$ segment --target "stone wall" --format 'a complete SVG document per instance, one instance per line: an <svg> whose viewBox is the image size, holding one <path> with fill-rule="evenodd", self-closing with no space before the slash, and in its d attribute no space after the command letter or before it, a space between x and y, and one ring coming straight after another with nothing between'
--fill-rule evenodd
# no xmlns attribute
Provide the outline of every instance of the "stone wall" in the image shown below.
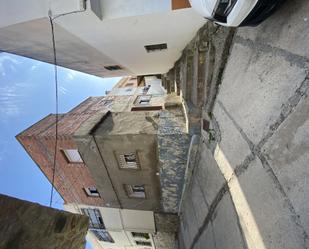
<svg viewBox="0 0 309 249"><path fill-rule="evenodd" d="M181 56L170 71L166 74L162 76L162 83L169 94L174 92L185 100L191 114L190 118L200 115L202 109L208 113L212 110L219 86L221 84L223 72L226 65L235 31L235 29L229 28L225 28L215 25L208 21L198 32L195 37L186 47L183 51Z"/></svg>
<svg viewBox="0 0 309 249"><path fill-rule="evenodd" d="M156 230L160 232L164 232L175 233L178 231L179 225L179 218L177 214L163 213L154 213L154 217L156 226Z"/></svg>
<svg viewBox="0 0 309 249"><path fill-rule="evenodd" d="M153 236L154 242L157 249L173 249L175 248L176 240L176 234L178 230L179 226L179 219L178 215L174 214L162 213L154 213L154 217L156 226L156 232Z"/></svg>
<svg viewBox="0 0 309 249"><path fill-rule="evenodd" d="M177 213L179 208L179 204L183 187L187 156L190 140L190 136L185 129L185 121L181 110L182 108L178 106L173 110L166 110L160 112L159 128L157 137L158 143L159 170L161 187L163 211L170 213Z"/></svg>
<svg viewBox="0 0 309 249"><path fill-rule="evenodd" d="M156 249L174 249L175 247L175 235L176 235L175 233L161 232L155 232L157 233L153 235L153 238L155 246Z"/></svg>
<svg viewBox="0 0 309 249"><path fill-rule="evenodd" d="M2 195L0 195L0 248L5 249L59 249L73 249L71 248L81 249L85 248L86 241L85 238L88 228L88 218L84 216L74 214L46 207L33 203Z"/></svg>

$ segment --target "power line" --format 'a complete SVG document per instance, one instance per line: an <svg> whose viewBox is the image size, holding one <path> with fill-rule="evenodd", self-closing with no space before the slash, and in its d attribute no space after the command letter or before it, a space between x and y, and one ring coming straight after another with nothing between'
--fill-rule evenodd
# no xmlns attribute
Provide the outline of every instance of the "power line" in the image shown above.
<svg viewBox="0 0 309 249"><path fill-rule="evenodd" d="M49 206L51 207L52 205L54 194L54 186L56 170L56 166L58 147L58 124L59 118L58 120L59 108L58 86L58 74L57 59L57 55L55 37L54 23L53 20L60 17L71 14L81 13L86 11L86 0L84 2L84 9L82 10L74 11L58 15L53 17L50 9L48 13L50 23L52 40L53 54L54 73L55 95L55 102L56 100L55 107L56 116L55 125L55 141L53 163L52 180Z"/></svg>
<svg viewBox="0 0 309 249"><path fill-rule="evenodd" d="M56 164L58 147L58 111L59 106L58 89L58 77L57 58L55 40L55 36L53 20L51 16L49 16L50 24L51 28L52 40L53 53L54 73L55 93L55 101L56 101L55 105L56 111L55 130L55 143L53 163L52 185L51 188L50 201L49 205L51 208L53 199L54 185L56 168Z"/></svg>

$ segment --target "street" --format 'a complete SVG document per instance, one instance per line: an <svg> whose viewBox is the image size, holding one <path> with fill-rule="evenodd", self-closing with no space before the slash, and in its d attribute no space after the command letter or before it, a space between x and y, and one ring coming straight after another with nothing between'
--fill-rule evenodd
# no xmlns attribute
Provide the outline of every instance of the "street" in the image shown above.
<svg viewBox="0 0 309 249"><path fill-rule="evenodd" d="M191 249L256 248L297 249L309 247L309 204L309 173L308 169L309 153L309 103L308 98L309 78L309 1L294 0L286 2L273 16L257 27L238 28L234 37L230 55L227 62L210 119L210 131L216 133L212 136L203 131L203 138L199 146L198 155L181 207L181 227L179 235L179 248ZM209 109L202 117L209 116Z"/></svg>

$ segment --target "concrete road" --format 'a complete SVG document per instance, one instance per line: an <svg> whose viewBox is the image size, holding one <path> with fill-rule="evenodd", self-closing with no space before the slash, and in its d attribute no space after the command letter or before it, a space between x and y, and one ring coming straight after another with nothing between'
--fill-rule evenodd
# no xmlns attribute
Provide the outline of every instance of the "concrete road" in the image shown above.
<svg viewBox="0 0 309 249"><path fill-rule="evenodd" d="M207 134L200 146L200 153L191 180L181 207L181 230L179 236L179 247L189 249L233 249L237 248L274 249L299 249L309 248L309 98L309 0L288 0L273 16L257 27L239 28L234 38L234 44L223 77L213 112L212 125L216 132L216 141L211 141L215 146L209 146Z"/></svg>

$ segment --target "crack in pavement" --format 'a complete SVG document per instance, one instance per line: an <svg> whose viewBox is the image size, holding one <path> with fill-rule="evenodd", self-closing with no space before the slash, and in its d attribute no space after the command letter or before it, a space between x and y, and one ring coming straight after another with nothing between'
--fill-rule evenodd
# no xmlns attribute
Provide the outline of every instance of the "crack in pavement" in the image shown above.
<svg viewBox="0 0 309 249"><path fill-rule="evenodd" d="M292 53L283 49L266 44L241 37L237 35L236 35L234 39L234 42L250 48L251 49L255 51L259 54L264 53L272 53L273 55L277 55L283 57L284 59L292 64L296 65L301 68L306 68L308 71L309 60L308 58Z"/></svg>
<svg viewBox="0 0 309 249"><path fill-rule="evenodd" d="M276 187L282 195L285 203L291 213L291 216L295 224L300 228L303 235L304 241L309 240L309 237L301 223L301 222L292 203L280 182L261 150L265 144L273 135L277 131L280 126L293 112L303 97L307 92L309 88L309 80L307 75L306 77L299 87L298 87L293 95L289 98L287 102L282 105L282 110L277 120L271 125L267 134L262 138L260 142L256 145L251 141L237 122L233 118L228 112L222 102L217 101L220 107L230 119L237 130L238 130L242 137L247 143L249 147L251 152L240 165L237 165L232 175L228 180L228 184L235 176L238 177L244 173L249 167L251 162L257 158L261 161L263 167L271 178Z"/></svg>
<svg viewBox="0 0 309 249"><path fill-rule="evenodd" d="M247 143L251 152L244 160L241 164L237 165L233 173L230 178L226 180L226 181L220 189L213 202L210 204L208 213L201 227L200 227L191 244L190 249L194 249L195 244L197 243L203 233L207 228L211 222L214 214L219 204L226 193L230 193L229 188L229 184L234 178L242 175L249 167L251 162L258 158L261 162L263 167L271 178L276 187L282 195L285 204L291 213L291 217L296 226L298 227L303 237L305 245L309 238L292 203L276 175L267 160L265 156L261 151L262 148L278 129L283 122L291 115L301 100L306 95L309 88L309 80L308 75L296 90L294 94L289 98L287 102L282 105L282 110L277 119L269 128L270 129L257 145L252 142L237 122L233 118L221 101L217 100L217 102L220 107L232 122L235 127ZM244 244L244 248L247 248L247 246L242 228L237 216L238 225L242 238ZM219 127L217 120L216 122L217 127ZM235 213L237 208L234 205ZM221 139L221 131L219 136Z"/></svg>

